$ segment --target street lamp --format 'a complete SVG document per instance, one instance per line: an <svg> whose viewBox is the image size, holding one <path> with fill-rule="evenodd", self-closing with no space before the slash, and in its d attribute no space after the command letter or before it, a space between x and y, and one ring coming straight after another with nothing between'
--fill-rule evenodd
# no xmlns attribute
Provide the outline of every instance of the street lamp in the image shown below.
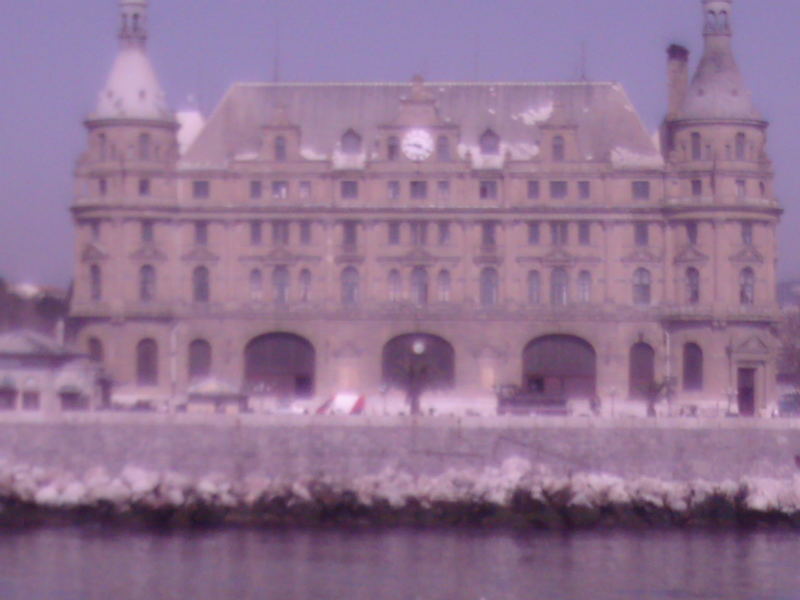
<svg viewBox="0 0 800 600"><path fill-rule="evenodd" d="M425 379L427 375L427 369L424 360L424 356L426 349L426 343L424 339L418 338L412 342L407 375L407 398L412 416L421 414L420 405L420 399L425 383Z"/></svg>

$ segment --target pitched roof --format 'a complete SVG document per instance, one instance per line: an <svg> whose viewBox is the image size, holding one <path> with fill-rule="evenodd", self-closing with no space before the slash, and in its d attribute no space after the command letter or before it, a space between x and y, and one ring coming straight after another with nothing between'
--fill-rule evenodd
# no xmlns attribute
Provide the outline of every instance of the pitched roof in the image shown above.
<svg viewBox="0 0 800 600"><path fill-rule="evenodd" d="M33 356L69 357L75 355L53 339L38 333L27 330L19 330L0 334L0 355L11 355L20 356L22 355Z"/></svg>

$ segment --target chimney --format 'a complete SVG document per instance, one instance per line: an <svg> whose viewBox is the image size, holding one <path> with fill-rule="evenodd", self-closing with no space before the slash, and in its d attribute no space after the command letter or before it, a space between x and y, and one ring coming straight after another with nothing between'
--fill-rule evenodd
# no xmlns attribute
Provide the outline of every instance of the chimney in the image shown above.
<svg viewBox="0 0 800 600"><path fill-rule="evenodd" d="M667 50L668 56L668 118L677 116L683 106L687 91L688 85L688 66L689 52L685 47L675 44L671 44Z"/></svg>

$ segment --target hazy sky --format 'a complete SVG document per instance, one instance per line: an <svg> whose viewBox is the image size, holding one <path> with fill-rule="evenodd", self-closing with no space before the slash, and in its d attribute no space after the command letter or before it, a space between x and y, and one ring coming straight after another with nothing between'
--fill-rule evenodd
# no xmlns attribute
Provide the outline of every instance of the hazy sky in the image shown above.
<svg viewBox="0 0 800 600"><path fill-rule="evenodd" d="M181 108L190 94L196 95L205 114L212 110L232 82L272 80L277 30L281 35L281 78L290 81L407 81L418 71L430 80L574 80L581 75L581 44L585 45L587 78L622 82L649 129L656 129L665 111L665 47L672 42L684 43L693 51L693 65L702 46L700 0L151 0L151 57L173 108ZM73 256L69 207L72 191L71 170L86 141L81 121L93 106L116 52L117 0L6 0L0 20L0 189L3 217L0 221L0 275L12 281L31 281L63 285L70 281ZM759 108L771 122L770 150L777 173L777 189L786 210L781 232L781 275L800 276L800 214L792 196L800 186L800 105L800 2L796 0L735 0L735 46L739 62Z"/></svg>

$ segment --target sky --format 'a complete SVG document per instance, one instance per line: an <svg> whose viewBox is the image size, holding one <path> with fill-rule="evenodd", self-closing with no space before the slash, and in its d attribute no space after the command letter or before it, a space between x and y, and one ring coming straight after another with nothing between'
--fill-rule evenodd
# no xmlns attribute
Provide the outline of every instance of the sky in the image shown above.
<svg viewBox="0 0 800 600"><path fill-rule="evenodd" d="M598 80L622 82L648 129L657 129L666 105L665 48L674 41L690 47L694 65L702 48L700 0L150 0L150 55L173 109L184 108L192 95L208 115L234 81L271 81L277 73L282 81L409 81L417 72L429 80L530 81ZM91 111L116 54L117 0L6 0L0 19L0 180L0 276L10 281L68 286L73 259L71 219L72 169L86 142L82 119ZM739 63L759 109L771 123L769 149L776 169L776 189L786 211L780 230L781 277L800 277L800 213L793 196L800 187L800 170L794 163L800 156L800 36L800 3L796 0L735 0L735 46Z"/></svg>

